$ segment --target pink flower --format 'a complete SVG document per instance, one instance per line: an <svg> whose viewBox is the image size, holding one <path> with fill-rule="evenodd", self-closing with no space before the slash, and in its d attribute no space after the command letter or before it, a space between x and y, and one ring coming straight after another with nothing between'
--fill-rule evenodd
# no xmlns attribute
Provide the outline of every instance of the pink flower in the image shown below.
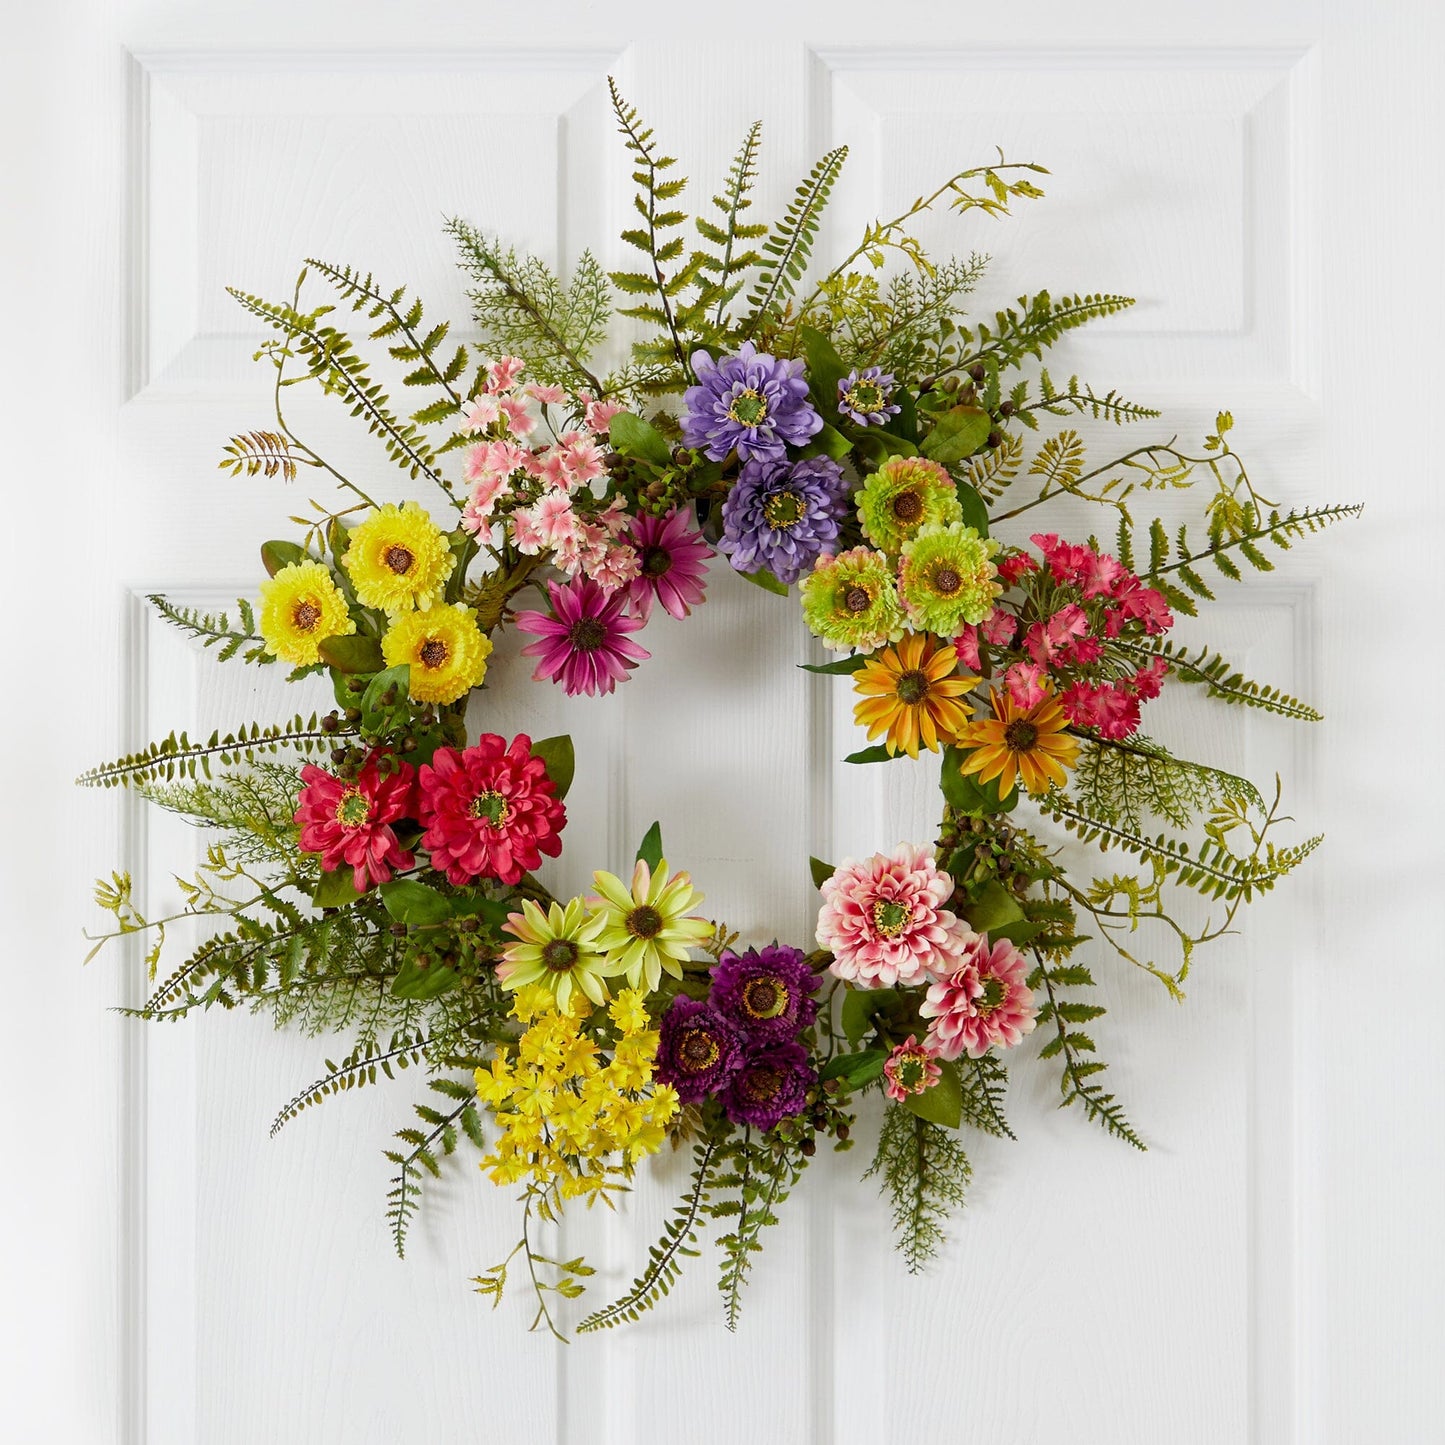
<svg viewBox="0 0 1445 1445"><path fill-rule="evenodd" d="M535 457L529 470L549 488L565 492L569 487L571 478L568 472L564 456L553 448L539 457Z"/></svg>
<svg viewBox="0 0 1445 1445"><path fill-rule="evenodd" d="M511 441L498 439L482 443L472 448L468 453L465 466L465 477L470 483L489 477L507 478L526 465L531 453Z"/></svg>
<svg viewBox="0 0 1445 1445"><path fill-rule="evenodd" d="M1019 551L998 559L996 563L999 580L1006 589L1016 584L1021 577L1037 570L1038 565L1033 558L1025 552Z"/></svg>
<svg viewBox="0 0 1445 1445"><path fill-rule="evenodd" d="M1088 632L1088 619L1082 608L1071 603L1058 610L1044 623L1037 623L1030 627L1025 637L1024 647L1036 663L1044 665L1054 662L1071 639Z"/></svg>
<svg viewBox="0 0 1445 1445"><path fill-rule="evenodd" d="M1126 738L1136 730L1139 724L1140 708L1138 699L1129 692L1124 684L1094 684L1079 682L1065 690L1060 699L1065 715L1073 725L1092 728L1104 738L1117 741Z"/></svg>
<svg viewBox="0 0 1445 1445"><path fill-rule="evenodd" d="M586 485L604 473L603 452L591 435L577 430L571 430L564 433L559 440L557 449L562 458L569 484L574 487Z"/></svg>
<svg viewBox="0 0 1445 1445"><path fill-rule="evenodd" d="M626 409L623 404L593 399L585 392L579 394L578 399L584 403L584 422L588 429L603 436L609 432L611 419Z"/></svg>
<svg viewBox="0 0 1445 1445"><path fill-rule="evenodd" d="M923 1093L940 1081L943 1072L933 1052L927 1045L920 1045L915 1035L910 1035L906 1042L894 1048L883 1066L886 1096L898 1102L904 1102L911 1096Z"/></svg>
<svg viewBox="0 0 1445 1445"><path fill-rule="evenodd" d="M1073 666L1088 666L1099 660L1103 653L1103 644L1092 634L1073 638L1060 652L1060 659L1067 664Z"/></svg>
<svg viewBox="0 0 1445 1445"><path fill-rule="evenodd" d="M606 590L611 591L627 587L638 578L640 571L640 560L638 552L629 545L613 545L602 548L600 556L596 560L584 562L585 574Z"/></svg>
<svg viewBox="0 0 1445 1445"><path fill-rule="evenodd" d="M990 946L987 934L973 936L955 967L931 985L919 1010L920 1016L932 1020L925 1042L941 1059L954 1060L966 1052L971 1058L980 1058L991 1047L1013 1047L1034 1028L1037 1010L1026 982L1027 966L1023 955L1010 943L1002 939Z"/></svg>
<svg viewBox="0 0 1445 1445"><path fill-rule="evenodd" d="M463 407L463 419L458 429L464 433L475 434L486 430L499 417L499 409L496 399L492 396L484 393L475 398Z"/></svg>
<svg viewBox="0 0 1445 1445"><path fill-rule="evenodd" d="M553 582L547 584L552 613L530 611L517 614L517 630L537 635L538 640L524 646L522 654L541 658L533 680L560 679L568 695L610 693L638 663L651 655L626 635L645 626L643 619L624 615L625 595L619 591L608 593L593 580L581 578L564 585Z"/></svg>
<svg viewBox="0 0 1445 1445"><path fill-rule="evenodd" d="M426 828L421 841L431 855L432 867L445 871L449 881L458 887L481 877L511 885L540 864L542 854L555 858L561 851L560 833L567 816L543 761L531 752L531 738L521 733L509 745L497 734L483 734L473 746L460 751L444 746L420 769L421 819Z"/></svg>
<svg viewBox="0 0 1445 1445"><path fill-rule="evenodd" d="M481 477L474 485L460 520L463 527L475 535L486 534L486 540L490 540L491 532L490 519L497 500L506 488L507 482L505 476L493 475Z"/></svg>
<svg viewBox="0 0 1445 1445"><path fill-rule="evenodd" d="M536 420L528 410L526 401L521 398L503 396L499 402L499 408L505 417L508 428L513 435L524 438L535 429Z"/></svg>
<svg viewBox="0 0 1445 1445"><path fill-rule="evenodd" d="M301 826L299 844L301 851L321 854L321 867L329 872L350 863L356 889L363 892L372 884L390 881L393 869L410 867L415 858L400 845L391 824L405 817L411 804L414 769L391 754L372 754L353 781L343 780L309 763L301 769L303 788L294 820ZM381 773L381 758L388 759L389 772Z"/></svg>
<svg viewBox="0 0 1445 1445"><path fill-rule="evenodd" d="M501 393L511 388L524 368L524 361L514 356L504 356L489 363L487 391L493 394Z"/></svg>
<svg viewBox="0 0 1445 1445"><path fill-rule="evenodd" d="M1172 627L1174 620L1163 595L1154 589L1143 586L1137 577L1127 573L1125 580L1117 586L1113 596L1115 608L1106 618L1106 632L1109 637L1117 637L1126 621L1138 621L1143 624L1145 632L1151 635L1161 633Z"/></svg>
<svg viewBox="0 0 1445 1445"><path fill-rule="evenodd" d="M861 987L872 988L920 982L931 973L945 972L953 967L973 933L964 923L943 906L953 893L953 878L938 868L928 847L902 842L890 856L879 852L863 862L847 858L822 886L823 904L818 917L817 942L833 953L832 973Z"/></svg>
<svg viewBox="0 0 1445 1445"><path fill-rule="evenodd" d="M1112 555L1090 552L1079 578L1083 596L1087 599L1110 594L1123 580L1131 575Z"/></svg>
<svg viewBox="0 0 1445 1445"><path fill-rule="evenodd" d="M545 494L529 509L546 546L556 547L575 540L578 535L579 522L574 512L570 498L565 493L553 491Z"/></svg>
<svg viewBox="0 0 1445 1445"><path fill-rule="evenodd" d="M527 555L536 555L549 544L531 511L523 508L511 514L510 521L512 539L519 551Z"/></svg>
<svg viewBox="0 0 1445 1445"><path fill-rule="evenodd" d="M654 598L674 617L680 619L689 615L691 608L704 600L706 565L713 552L701 532L691 527L686 512L674 508L664 519L643 513L632 521L629 539L639 564L630 592L633 613L645 621L650 617Z"/></svg>
<svg viewBox="0 0 1445 1445"><path fill-rule="evenodd" d="M564 387L556 385L547 385L535 383L529 383L523 389L524 393L540 403L545 404L559 404L565 400L566 394Z"/></svg>
<svg viewBox="0 0 1445 1445"><path fill-rule="evenodd" d="M1141 699L1151 700L1159 696L1165 678L1170 670L1168 662L1163 657L1157 657L1150 663L1136 672L1132 685L1135 692Z"/></svg>
<svg viewBox="0 0 1445 1445"><path fill-rule="evenodd" d="M1017 707L1024 709L1032 708L1049 694L1048 675L1042 667L1033 663L1016 663L1007 670L1004 679L1010 696Z"/></svg>
<svg viewBox="0 0 1445 1445"><path fill-rule="evenodd" d="M1073 585L1092 570L1093 550L1081 545L1062 542L1055 534L1034 534L1029 538L1041 551L1056 581L1064 585Z"/></svg>
<svg viewBox="0 0 1445 1445"><path fill-rule="evenodd" d="M1002 609L997 608L980 624L979 632L993 646L1006 647L1012 643L1016 635L1018 623L1014 615Z"/></svg>
<svg viewBox="0 0 1445 1445"><path fill-rule="evenodd" d="M979 641L979 629L972 624L964 624L960 632L953 640L953 645L960 662L972 672L978 672L981 668Z"/></svg>

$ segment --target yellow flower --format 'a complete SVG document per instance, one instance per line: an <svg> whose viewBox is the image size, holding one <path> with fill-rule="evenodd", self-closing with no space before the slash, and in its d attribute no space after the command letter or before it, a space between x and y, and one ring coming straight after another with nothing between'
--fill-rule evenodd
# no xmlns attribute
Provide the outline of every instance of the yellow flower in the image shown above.
<svg viewBox="0 0 1445 1445"><path fill-rule="evenodd" d="M329 637L355 633L356 627L329 569L321 562L310 560L286 565L261 585L260 629L268 652L298 667L319 663L319 644Z"/></svg>
<svg viewBox="0 0 1445 1445"><path fill-rule="evenodd" d="M712 934L712 924L687 912L702 901L686 871L670 875L666 861L661 859L654 875L645 861L637 860L630 887L610 872L596 871L593 880L600 896L590 901L605 923L596 945L626 975L630 986L650 993L658 988L663 970L677 978L683 977L682 962L688 958L688 946L700 943Z"/></svg>
<svg viewBox="0 0 1445 1445"><path fill-rule="evenodd" d="M418 503L409 500L399 507L388 502L351 533L349 545L341 560L352 581L361 604L394 614L415 608L430 609L456 564L445 538Z"/></svg>
<svg viewBox="0 0 1445 1445"><path fill-rule="evenodd" d="M650 1030L651 1020L644 1002L645 995L636 989L626 989L619 992L609 1007L609 1014L614 1024L627 1036Z"/></svg>
<svg viewBox="0 0 1445 1445"><path fill-rule="evenodd" d="M962 696L979 683L979 677L956 674L957 655L952 644L939 643L924 633L910 633L866 662L854 675L854 687L863 699L855 705L855 721L867 728L870 741L886 734L885 746L890 754L905 752L916 759L921 745L932 751L955 738L973 709Z"/></svg>
<svg viewBox="0 0 1445 1445"><path fill-rule="evenodd" d="M1067 720L1057 699L1051 693L1028 710L1018 707L1003 687L991 691L992 718L969 722L958 735L958 746L970 750L960 764L960 773L976 776L982 785L998 779L1000 797L1005 797L1014 790L1018 778L1030 794L1045 794L1051 785L1064 786L1067 769L1075 765L1079 742L1066 733Z"/></svg>
<svg viewBox="0 0 1445 1445"><path fill-rule="evenodd" d="M504 928L519 942L507 945L497 975L505 990L533 986L554 993L558 1010L568 1010L575 989L600 1006L608 996L605 978L622 970L607 960L597 943L604 926L602 918L588 913L584 899L574 897L564 907L553 901L545 914L533 900L523 900L521 913L511 913Z"/></svg>
<svg viewBox="0 0 1445 1445"><path fill-rule="evenodd" d="M493 643L477 628L474 610L454 604L431 607L429 611L404 613L394 617L382 641L382 652L388 667L410 664L409 693L414 700L441 704L453 703L482 682Z"/></svg>

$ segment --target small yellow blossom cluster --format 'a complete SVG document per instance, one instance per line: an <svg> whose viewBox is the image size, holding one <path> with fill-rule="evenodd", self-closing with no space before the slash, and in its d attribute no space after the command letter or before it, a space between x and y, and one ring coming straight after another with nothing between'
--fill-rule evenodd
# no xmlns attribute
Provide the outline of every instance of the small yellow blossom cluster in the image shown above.
<svg viewBox="0 0 1445 1445"><path fill-rule="evenodd" d="M490 1069L476 1070L478 1097L491 1108L502 1131L495 1149L481 1164L496 1184L508 1184L526 1179L557 1190L562 1197L596 1198L638 1161L662 1147L667 1125L678 1110L677 1094L670 1086L652 1083L659 1038L638 990L622 990L607 1009L615 1036L607 1045L612 1056L582 1027L591 1009L585 998L574 994L570 1011L558 1011L555 996L545 988L530 985L519 990L512 1012L527 1025L514 1050L499 1049Z"/></svg>

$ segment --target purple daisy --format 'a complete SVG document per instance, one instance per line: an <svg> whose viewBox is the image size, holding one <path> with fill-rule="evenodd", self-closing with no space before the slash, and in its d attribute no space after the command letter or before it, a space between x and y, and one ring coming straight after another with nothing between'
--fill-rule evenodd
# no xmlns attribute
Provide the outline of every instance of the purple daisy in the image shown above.
<svg viewBox="0 0 1445 1445"><path fill-rule="evenodd" d="M783 583L792 584L809 571L818 556L833 549L839 535L839 524L847 509L847 486L841 467L828 457L817 457L790 464L786 460L758 459L746 463L723 505L724 536L719 545L737 571L754 573L767 567Z"/></svg>
<svg viewBox="0 0 1445 1445"><path fill-rule="evenodd" d="M703 449L710 459L721 462L734 448L742 460L771 457L783 459L786 445L802 446L825 425L809 400L802 360L781 360L759 352L747 341L736 354L715 362L705 351L694 352L691 362L699 383L684 392L683 435L688 446Z"/></svg>
<svg viewBox="0 0 1445 1445"><path fill-rule="evenodd" d="M899 414L901 407L890 402L896 383L896 378L876 366L852 371L838 382L839 399L838 412L860 426L885 425L889 416Z"/></svg>
<svg viewBox="0 0 1445 1445"><path fill-rule="evenodd" d="M693 1104L719 1092L743 1063L742 1040L736 1029L708 1003L679 995L671 1004L661 1020L656 1070L657 1080L674 1088L682 1105Z"/></svg>
<svg viewBox="0 0 1445 1445"><path fill-rule="evenodd" d="M568 695L609 693L650 653L625 635L644 627L644 619L625 615L626 592L619 590L610 593L588 578L580 577L568 583L547 582L552 612L525 611L516 615L517 630L536 635L539 639L521 648L522 654L541 658L533 675L534 680L559 679Z"/></svg>
<svg viewBox="0 0 1445 1445"><path fill-rule="evenodd" d="M810 969L801 950L774 944L760 950L750 949L741 954L725 953L712 971L711 1001L720 1014L741 1029L751 1044L791 1041L815 1020L818 1004L810 995L820 986L820 978Z"/></svg>
<svg viewBox="0 0 1445 1445"><path fill-rule="evenodd" d="M682 619L704 598L706 563L712 552L699 531L689 527L687 514L676 508L663 518L641 513L633 522L627 539L638 553L639 573L628 586L633 615L647 621L655 598L671 616Z"/></svg>
<svg viewBox="0 0 1445 1445"><path fill-rule="evenodd" d="M764 1131L772 1129L782 1118L800 1113L806 1107L808 1090L816 1081L816 1075L808 1060L807 1050L799 1043L789 1041L751 1053L730 1080L722 1095L722 1101L727 1117L735 1123L746 1124Z"/></svg>

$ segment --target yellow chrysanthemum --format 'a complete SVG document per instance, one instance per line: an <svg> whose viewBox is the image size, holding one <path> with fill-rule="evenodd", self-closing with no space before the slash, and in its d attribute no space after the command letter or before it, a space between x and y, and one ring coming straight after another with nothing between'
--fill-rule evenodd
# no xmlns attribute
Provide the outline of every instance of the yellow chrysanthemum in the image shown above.
<svg viewBox="0 0 1445 1445"><path fill-rule="evenodd" d="M474 610L455 603L395 616L382 640L382 653L388 666L410 665L409 695L415 700L440 704L452 703L480 684L485 675L493 643L477 627Z"/></svg>
<svg viewBox="0 0 1445 1445"><path fill-rule="evenodd" d="M1006 797L1020 780L1030 794L1039 795L1066 782L1066 770L1076 763L1079 741L1066 733L1067 720L1057 699L1051 694L1027 709L1018 707L1004 688L991 690L993 717L969 722L958 736L958 747L970 750L960 763L960 771L986 784L998 779L1000 797Z"/></svg>
<svg viewBox="0 0 1445 1445"><path fill-rule="evenodd" d="M394 614L415 608L430 609L453 569L455 561L444 537L423 508L412 500L398 506L388 502L351 532L349 547L341 559L362 604Z"/></svg>
<svg viewBox="0 0 1445 1445"><path fill-rule="evenodd" d="M613 874L601 870L594 874L594 883L600 896L590 902L606 922L596 945L607 953L609 960L619 963L632 987L651 992L658 988L663 971L681 979L689 946L699 944L714 931L705 919L685 915L703 899L693 887L688 872L670 875L666 860L660 860L655 874L644 860L637 860L630 887Z"/></svg>
<svg viewBox="0 0 1445 1445"><path fill-rule="evenodd" d="M940 743L953 741L973 710L962 697L981 681L978 677L956 673L958 657L952 644L940 643L924 633L908 633L901 641L877 654L854 674L854 688L863 698L854 706L855 721L867 728L870 741L885 735L885 748L892 754L903 752L916 759L921 745L936 752Z"/></svg>
<svg viewBox="0 0 1445 1445"><path fill-rule="evenodd" d="M287 564L261 585L260 630L269 653L298 667L318 663L320 643L329 637L355 633L355 624L328 567L315 560Z"/></svg>

